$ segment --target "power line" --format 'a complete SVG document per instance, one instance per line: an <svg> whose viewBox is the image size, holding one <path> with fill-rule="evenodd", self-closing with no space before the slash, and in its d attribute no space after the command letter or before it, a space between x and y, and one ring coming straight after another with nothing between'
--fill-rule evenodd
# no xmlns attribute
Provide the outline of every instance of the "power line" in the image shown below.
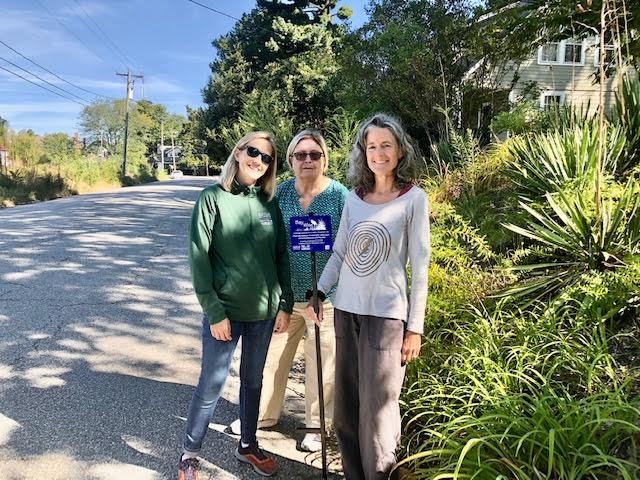
<svg viewBox="0 0 640 480"><path fill-rule="evenodd" d="M124 60L125 66L131 66L135 63L121 50L99 25L87 12L77 0L73 0L78 7L84 14L93 24L108 42L113 46L113 50ZM98 36L94 29L79 15L80 20L97 36Z"/></svg>
<svg viewBox="0 0 640 480"><path fill-rule="evenodd" d="M4 67L0 66L0 70L1 69L26 81L34 85L50 92L61 97L78 104L84 107L86 105L73 99L61 94L42 85L32 81L8 69Z"/></svg>
<svg viewBox="0 0 640 480"><path fill-rule="evenodd" d="M19 69L29 74L43 82L65 93L82 101L87 103L91 103L90 101L79 96L54 84L26 69L12 62L1 56L0 55L0 59Z"/></svg>
<svg viewBox="0 0 640 480"><path fill-rule="evenodd" d="M110 63L105 60L102 55L99 54L84 41L80 38L54 15L49 8L44 5L40 0L36 0L39 5L58 23L73 37L85 48L91 52L94 56L100 60L105 63Z"/></svg>
<svg viewBox="0 0 640 480"><path fill-rule="evenodd" d="M241 19L228 14L210 7L206 5L193 0L186 0L192 3L214 12L224 16L237 21L241 20Z"/></svg>
<svg viewBox="0 0 640 480"><path fill-rule="evenodd" d="M224 12L215 9L204 4L198 2L194 0L186 0L203 8L207 9L216 13L237 21L241 21L241 18L235 17ZM284 38L284 35L280 33L270 29L254 25L255 27L268 33L277 35L282 38Z"/></svg>
<svg viewBox="0 0 640 480"><path fill-rule="evenodd" d="M113 99L113 97L106 96L83 88L70 82L51 71L41 65L33 60L27 57L0 39L0 43L18 55L50 74L54 76L60 80L78 89L90 94L108 99Z"/></svg>

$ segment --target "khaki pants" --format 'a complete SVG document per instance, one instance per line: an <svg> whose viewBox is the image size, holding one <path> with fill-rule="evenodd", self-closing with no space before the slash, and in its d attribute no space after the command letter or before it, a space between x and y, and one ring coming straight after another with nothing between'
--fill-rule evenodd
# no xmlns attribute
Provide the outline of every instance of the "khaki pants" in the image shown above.
<svg viewBox="0 0 640 480"><path fill-rule="evenodd" d="M303 314L308 303L295 303L287 332L280 334L274 334L271 339L263 374L259 420L278 419L282 410L288 377L298 345L306 331L305 346L305 425L310 428L320 428L320 409L319 405L314 323ZM335 336L332 304L327 300L323 305L324 316L320 332L325 415L328 419L333 417L334 378L335 374Z"/></svg>

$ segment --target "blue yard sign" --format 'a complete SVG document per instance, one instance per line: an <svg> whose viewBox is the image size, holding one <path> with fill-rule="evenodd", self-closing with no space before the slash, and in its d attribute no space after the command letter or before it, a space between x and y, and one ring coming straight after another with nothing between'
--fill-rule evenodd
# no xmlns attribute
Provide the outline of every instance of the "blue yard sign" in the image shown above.
<svg viewBox="0 0 640 480"><path fill-rule="evenodd" d="M331 251L332 247L331 216L326 216L307 215L309 216L295 216L290 218L291 246L293 252L324 252Z"/></svg>

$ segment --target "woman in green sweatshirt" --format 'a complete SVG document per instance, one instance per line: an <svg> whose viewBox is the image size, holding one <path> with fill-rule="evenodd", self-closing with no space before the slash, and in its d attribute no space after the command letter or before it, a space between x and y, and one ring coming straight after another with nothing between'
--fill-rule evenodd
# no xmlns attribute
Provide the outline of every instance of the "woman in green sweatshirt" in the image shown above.
<svg viewBox="0 0 640 480"><path fill-rule="evenodd" d="M281 212L274 197L276 185L276 146L271 134L264 132L252 132L239 140L224 165L219 182L203 190L194 206L189 233L189 259L194 289L204 312L202 366L199 382L190 404L178 475L179 480L198 479L198 456L210 420L224 384L238 339L243 338L240 371L240 417L242 421L241 439L235 454L238 460L250 464L257 473L270 477L276 470L276 462L261 451L255 439L263 369L272 333L286 332L293 304L286 234Z"/></svg>

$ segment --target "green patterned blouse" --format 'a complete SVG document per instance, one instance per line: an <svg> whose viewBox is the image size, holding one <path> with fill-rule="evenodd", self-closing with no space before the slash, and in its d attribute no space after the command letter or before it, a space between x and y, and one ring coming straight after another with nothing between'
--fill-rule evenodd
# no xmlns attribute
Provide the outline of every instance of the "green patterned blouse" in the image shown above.
<svg viewBox="0 0 640 480"><path fill-rule="evenodd" d="M302 216L311 212L315 215L330 215L332 224L332 238L334 242L340 222L341 215L348 192L347 188L339 182L331 180L328 186L314 198L306 212L300 206L299 197L295 185L295 177L280 184L277 190L277 196L282 213L287 235L288 248L290 255L291 281L295 302L304 302L306 291L311 288L311 266L310 253L304 252L291 252L290 233L290 216ZM317 274L319 278L332 252L320 252L316 254L317 264ZM333 290L326 295L332 294Z"/></svg>

